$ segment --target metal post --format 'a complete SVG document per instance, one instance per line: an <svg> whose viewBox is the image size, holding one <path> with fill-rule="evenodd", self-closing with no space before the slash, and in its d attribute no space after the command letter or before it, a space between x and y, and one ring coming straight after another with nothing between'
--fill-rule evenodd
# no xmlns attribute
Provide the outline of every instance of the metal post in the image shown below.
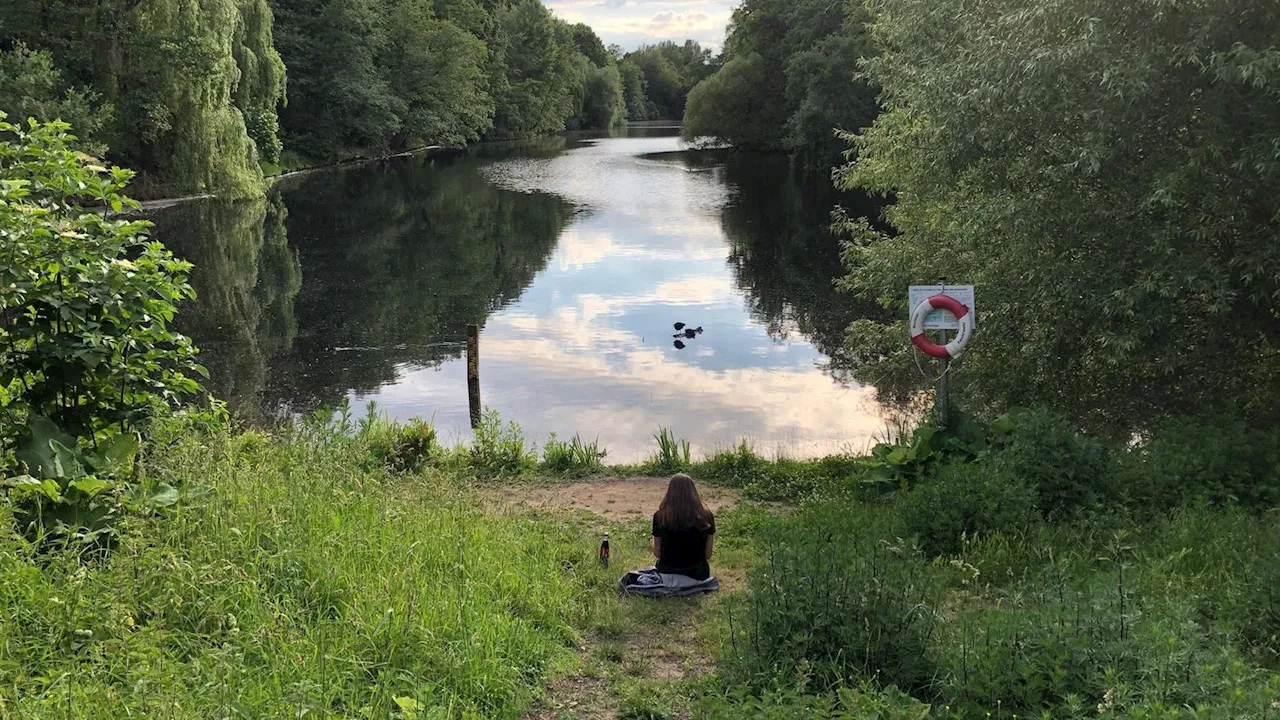
<svg viewBox="0 0 1280 720"><path fill-rule="evenodd" d="M937 402L941 418L940 422L945 430L947 426L949 418L949 359L943 357L940 361L941 374L940 375ZM947 338L948 334L946 330L940 330L940 343L945 346L947 342Z"/></svg>
<svg viewBox="0 0 1280 720"><path fill-rule="evenodd" d="M467 376L471 426L475 428L479 425L481 418L481 406L479 372L479 331L477 325L467 325Z"/></svg>

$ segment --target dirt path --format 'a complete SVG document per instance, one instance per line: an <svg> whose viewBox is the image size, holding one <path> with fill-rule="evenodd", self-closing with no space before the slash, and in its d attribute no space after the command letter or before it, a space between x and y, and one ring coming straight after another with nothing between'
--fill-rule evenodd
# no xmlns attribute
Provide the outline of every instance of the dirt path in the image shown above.
<svg viewBox="0 0 1280 720"><path fill-rule="evenodd" d="M666 491L668 478L638 476L634 477L602 477L567 485L507 487L501 490L502 495L509 501L547 509L566 509L587 511L612 521L631 521L648 517L656 511ZM700 487L700 495L708 508L717 513L737 505L741 499L740 493L731 489L704 485Z"/></svg>
<svg viewBox="0 0 1280 720"><path fill-rule="evenodd" d="M577 668L551 682L542 705L529 720L611 720L621 717L689 717L689 685L714 670L715 639L723 622L724 596L744 587L746 558L741 552L718 552L712 566L723 588L720 594L700 597L657 600L618 597L612 588L603 588L579 627L582 637ZM502 502L549 510L560 510L597 515L603 528L630 529L634 532L614 532L614 566L616 572L653 563L647 545L647 531L641 528L660 504L669 479L654 477L604 477L560 485L502 487L495 492ZM736 490L703 485L699 487L704 503L718 515L735 507L743 500Z"/></svg>

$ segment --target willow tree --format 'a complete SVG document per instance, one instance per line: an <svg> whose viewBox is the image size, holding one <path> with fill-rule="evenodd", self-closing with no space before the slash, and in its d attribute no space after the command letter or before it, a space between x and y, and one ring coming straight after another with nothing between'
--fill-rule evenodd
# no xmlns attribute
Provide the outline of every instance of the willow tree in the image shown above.
<svg viewBox="0 0 1280 720"><path fill-rule="evenodd" d="M847 286L906 318L906 286L941 278L978 284L979 335L954 375L976 406L1039 403L1055 406L1085 424L1128 432L1173 413L1208 413L1231 408L1262 422L1280 416L1280 164L1280 6L1272 0L876 0L873 34L883 53L865 66L883 89L887 112L854 144L859 159L840 173L843 184L897 197L887 216L897 233L889 236L850 221L856 240L849 248ZM914 373L904 326L862 322L848 336L866 379L892 372Z"/></svg>
<svg viewBox="0 0 1280 720"><path fill-rule="evenodd" d="M0 41L19 41L50 55L66 87L87 87L116 109L102 135L112 160L140 169L146 179L169 192L217 192L235 196L258 196L263 192L258 149L249 135L243 111L253 115L249 123L266 146L265 155L274 154L270 137L276 103L282 98L284 69L273 50L271 13L262 0L104 0L92 4L71 0L12 0L0 29Z"/></svg>
<svg viewBox="0 0 1280 720"><path fill-rule="evenodd" d="M266 0L239 0L240 16L233 39L232 50L240 75L233 93L233 102L243 116L247 132L254 142L261 160L270 163L278 162L282 145L279 137L278 108L285 98L286 68L274 44L273 31L273 15Z"/></svg>

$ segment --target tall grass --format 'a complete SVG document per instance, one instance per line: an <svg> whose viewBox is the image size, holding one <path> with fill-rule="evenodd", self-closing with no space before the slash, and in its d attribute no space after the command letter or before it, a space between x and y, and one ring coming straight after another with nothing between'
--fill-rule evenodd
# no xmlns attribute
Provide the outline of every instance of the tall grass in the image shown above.
<svg viewBox="0 0 1280 720"><path fill-rule="evenodd" d="M672 431L667 428L663 427L654 436L658 446L657 452L649 461L647 465L650 470L657 473L669 474L686 470L692 465L691 446L687 440L678 440Z"/></svg>
<svg viewBox="0 0 1280 720"><path fill-rule="evenodd" d="M0 716L22 718L390 717L405 707L425 717L516 718L532 708L540 679L568 655L576 634L569 625L585 583L565 560L566 544L555 524L497 511L484 515L457 476L431 468L411 478L381 468L385 444L312 427L276 440L254 434L199 439L173 435L174 446L158 449L145 459L145 473L183 489L188 499L169 517L129 520L118 546L103 563L87 565L64 553L37 557L34 547L6 530L0 546Z"/></svg>
<svg viewBox="0 0 1280 720"><path fill-rule="evenodd" d="M552 432L543 450L542 469L554 474L563 475L585 476L603 470L607 451L601 448L598 441L585 442L577 434L568 442L559 440Z"/></svg>

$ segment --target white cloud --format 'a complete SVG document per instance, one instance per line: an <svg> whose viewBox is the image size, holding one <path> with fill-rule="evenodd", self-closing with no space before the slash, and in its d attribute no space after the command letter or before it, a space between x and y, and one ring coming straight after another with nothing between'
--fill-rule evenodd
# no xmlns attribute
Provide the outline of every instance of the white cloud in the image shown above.
<svg viewBox="0 0 1280 720"><path fill-rule="evenodd" d="M544 4L565 21L576 23L580 22L590 25L606 44L619 44L629 51L644 44L668 40L679 42L690 39L718 49L723 45L727 26L733 9L741 0L543 0Z"/></svg>

